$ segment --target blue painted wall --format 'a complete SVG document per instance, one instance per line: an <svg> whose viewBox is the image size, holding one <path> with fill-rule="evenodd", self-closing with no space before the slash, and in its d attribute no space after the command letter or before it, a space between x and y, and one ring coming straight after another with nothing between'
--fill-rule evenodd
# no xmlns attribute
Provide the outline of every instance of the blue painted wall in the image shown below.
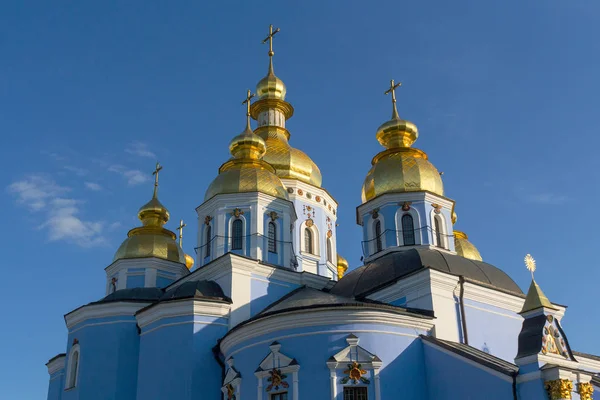
<svg viewBox="0 0 600 400"><path fill-rule="evenodd" d="M50 376L50 379L47 400L60 400L62 393L64 389L65 376L65 370L61 369Z"/></svg>
<svg viewBox="0 0 600 400"><path fill-rule="evenodd" d="M383 365L380 371L382 399L395 399L401 392L403 399L421 400L427 398L422 346L420 340L408 335L415 335L415 330L384 325L347 324L283 330L274 334L260 336L238 345L226 357L233 354L236 369L242 374L241 396L245 398L256 398L257 382L254 372L261 362L270 352L269 345L275 340L281 344L280 352L297 360L300 366L298 375L300 388L299 393L301 399L321 399L330 398L330 372L326 364L328 358L347 347L346 337L353 332L360 338L359 345L382 359ZM338 399L342 400L342 386L339 381L343 376L343 370L338 370ZM374 379L369 385L369 398L374 399ZM287 381L292 384L291 375Z"/></svg>
<svg viewBox="0 0 600 400"><path fill-rule="evenodd" d="M459 358L448 354L427 344L424 344L424 358L426 365L426 376L430 399L441 400L453 400L457 399L466 400L479 400L483 399L490 400L504 400L513 399L512 390L512 380L508 382ZM523 397L524 400L531 397Z"/></svg>
<svg viewBox="0 0 600 400"><path fill-rule="evenodd" d="M104 400L108 399L121 400L130 400L134 398L137 384L137 378L139 339L134 316L130 317L117 317L87 320L73 327L68 337L68 344L66 366L69 362L68 355L74 339L78 338L80 349L80 361L78 382L76 387L63 392L62 400L80 399L85 400Z"/></svg>
<svg viewBox="0 0 600 400"><path fill-rule="evenodd" d="M514 362L514 359L517 354L518 343L517 339L521 330L523 319L516 313L482 303L470 300L465 300L465 311L469 341L469 345L480 350L488 349L489 353L510 362ZM485 330L480 328L485 326Z"/></svg>
<svg viewBox="0 0 600 400"><path fill-rule="evenodd" d="M213 357L212 349L227 330L227 320L222 318L199 317L188 316L164 319L155 324L144 328L140 338L140 347L138 385L137 400L154 400L174 399L181 400L204 399L220 399L221 394L220 389L222 381L221 369Z"/></svg>

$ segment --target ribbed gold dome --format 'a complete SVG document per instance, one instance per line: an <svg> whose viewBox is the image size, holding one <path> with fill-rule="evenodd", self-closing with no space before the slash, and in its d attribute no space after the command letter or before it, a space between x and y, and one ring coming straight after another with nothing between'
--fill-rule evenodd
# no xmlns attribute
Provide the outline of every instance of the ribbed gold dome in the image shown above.
<svg viewBox="0 0 600 400"><path fill-rule="evenodd" d="M175 241L176 235L162 226L169 220L169 212L160 202L156 196L156 190L153 198L147 203L141 207L138 213L138 217L142 222L143 226L132 229L128 233L128 238L121 244L114 257L114 261L121 259L155 257L184 264L185 262L185 256L183 251Z"/></svg>
<svg viewBox="0 0 600 400"><path fill-rule="evenodd" d="M265 141L250 129L249 114L245 131L233 139L230 144L230 151L233 157L219 168L219 174L209 186L205 194L205 201L219 194L259 192L283 199L288 199L288 194L283 184L272 166L260 159L265 154L266 148Z"/></svg>
<svg viewBox="0 0 600 400"><path fill-rule="evenodd" d="M468 240L468 236L463 232L454 230L454 236L455 250L458 255L466 258L478 261L482 261L482 257L476 247Z"/></svg>
<svg viewBox="0 0 600 400"><path fill-rule="evenodd" d="M338 254L337 257L337 263L338 279L341 279L344 275L348 269L348 264L347 260Z"/></svg>
<svg viewBox="0 0 600 400"><path fill-rule="evenodd" d="M362 190L362 199L364 203L380 195L387 193L427 191L443 196L443 183L439 172L428 160L427 154L420 150L410 147L418 137L418 129L412 122L399 118L396 108L395 96L393 96L393 108L392 119L381 125L377 131L376 138L386 149L375 156L372 161L372 166L365 179Z"/></svg>

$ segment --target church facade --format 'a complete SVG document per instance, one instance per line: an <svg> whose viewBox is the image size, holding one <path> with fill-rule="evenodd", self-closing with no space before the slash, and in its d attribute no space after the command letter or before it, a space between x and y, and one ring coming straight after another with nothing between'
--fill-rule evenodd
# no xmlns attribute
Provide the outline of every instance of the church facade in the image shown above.
<svg viewBox="0 0 600 400"><path fill-rule="evenodd" d="M272 43L277 30L271 29L266 40L270 45L268 74L258 82L255 96L248 91L246 128L230 142L231 158L221 165L197 210L197 240L195 260L181 250L181 237L165 227L171 216L158 197L160 167L157 163L153 197L137 212L142 226L131 229L106 270L105 297L65 314L68 331L65 352L48 360L49 383L48 400L190 400L194 399L269 400L513 399L591 399L600 386L600 357L575 351L569 344L567 331L560 323L567 307L551 302L533 279L526 294L503 270L485 262L466 234L457 229L456 203L445 195L442 178L424 151L412 147L419 135L415 124L399 117L394 90L400 85L392 81L388 93L392 100L392 118L377 129L375 136L384 149L375 155L362 187L362 204L357 207L357 222L363 229L364 265L347 272L349 263L337 253L336 230L338 203L322 185L321 171L308 155L293 147L286 121L293 116L294 107L286 101L286 85L274 73ZM525 260L533 276L535 261L528 255Z"/></svg>

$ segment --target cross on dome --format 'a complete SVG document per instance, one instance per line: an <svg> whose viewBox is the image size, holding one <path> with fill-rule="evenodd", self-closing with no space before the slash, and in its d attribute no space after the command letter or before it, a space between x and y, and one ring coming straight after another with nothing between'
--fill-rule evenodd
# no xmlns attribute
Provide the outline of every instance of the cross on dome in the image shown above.
<svg viewBox="0 0 600 400"><path fill-rule="evenodd" d="M397 111L395 90L401 86L403 84L399 81L396 85L394 80L392 79L390 82L390 86L388 90L383 93L386 95L391 93L392 94L392 98L393 110L392 119L399 119L399 116Z"/></svg>

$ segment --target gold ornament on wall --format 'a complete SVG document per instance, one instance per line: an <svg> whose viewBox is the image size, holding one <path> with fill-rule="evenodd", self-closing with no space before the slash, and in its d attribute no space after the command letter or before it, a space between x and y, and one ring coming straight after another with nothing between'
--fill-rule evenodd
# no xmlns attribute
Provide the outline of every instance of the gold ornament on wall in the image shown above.
<svg viewBox="0 0 600 400"><path fill-rule="evenodd" d="M545 383L545 387L548 393L550 400L570 399L572 398L573 382L567 379L556 379L558 380L548 381Z"/></svg>
<svg viewBox="0 0 600 400"><path fill-rule="evenodd" d="M586 383L580 383L577 385L578 387L577 393L580 395L580 399L583 400L593 400L593 396L594 388L592 384L588 382Z"/></svg>

